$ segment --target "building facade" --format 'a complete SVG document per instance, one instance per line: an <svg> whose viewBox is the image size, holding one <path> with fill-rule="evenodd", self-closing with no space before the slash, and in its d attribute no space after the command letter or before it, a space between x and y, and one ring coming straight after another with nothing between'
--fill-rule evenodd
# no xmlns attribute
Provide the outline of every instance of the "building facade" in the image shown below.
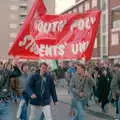
<svg viewBox="0 0 120 120"><path fill-rule="evenodd" d="M8 50L16 36L18 31L19 31L20 26L23 22L24 18L27 14L27 10L28 6L27 4L27 0L4 0L0 2L0 13L1 17L0 24L1 28L0 29L1 42L0 47L1 48L0 53L0 58L3 57L3 58L7 58L8 56Z"/></svg>
<svg viewBox="0 0 120 120"><path fill-rule="evenodd" d="M45 5L47 10L47 14L54 14L55 12L55 0L43 0L43 1ZM28 0L28 5L30 9L32 5L32 3L36 0Z"/></svg>
<svg viewBox="0 0 120 120"><path fill-rule="evenodd" d="M0 29L0 38L1 36L0 43L1 41L0 48L1 48L0 53L0 58L4 58L4 59L8 58L8 51L15 39L25 18L28 13L28 11L32 5L32 4L34 0L1 0L0 3L0 13L1 17L0 24L1 28ZM47 13L50 14L54 14L55 12L55 0L44 0L45 5L47 9Z"/></svg>
<svg viewBox="0 0 120 120"><path fill-rule="evenodd" d="M88 10L92 9L97 8L101 10L101 20L99 29L96 38L94 46L93 54L92 59L95 60L99 59L102 60L107 59L114 60L116 62L120 62L120 0L76 0L76 4L67 10L62 13L62 14L66 13L70 13L77 12L82 13Z"/></svg>
<svg viewBox="0 0 120 120"><path fill-rule="evenodd" d="M109 29L108 27L109 33L109 58L113 60L115 60L115 62L119 62L120 64L120 0L109 0L109 16L108 14L109 18L109 27L108 25Z"/></svg>

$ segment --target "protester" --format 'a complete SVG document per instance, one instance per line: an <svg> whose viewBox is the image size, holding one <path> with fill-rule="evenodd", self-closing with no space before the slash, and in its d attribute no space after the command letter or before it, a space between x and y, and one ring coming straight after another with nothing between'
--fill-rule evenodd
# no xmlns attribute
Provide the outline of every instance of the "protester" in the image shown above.
<svg viewBox="0 0 120 120"><path fill-rule="evenodd" d="M120 64L115 64L113 67L113 77L111 85L112 92L113 98L116 102L116 119L119 119L120 120Z"/></svg>
<svg viewBox="0 0 120 120"><path fill-rule="evenodd" d="M52 78L48 73L47 75L48 65L44 62L40 64L40 72L31 76L29 79L28 86L27 84L27 88L26 90L30 97L30 108L31 108L30 112L30 116L29 120L40 120L40 118L42 114L43 113L44 113L45 119L48 120L52 120L51 107L50 108L51 99L51 95L55 104L56 104L58 100L57 101L57 97L54 83Z"/></svg>
<svg viewBox="0 0 120 120"><path fill-rule="evenodd" d="M69 64L69 66L66 72L66 80L68 84L68 88L69 88L72 76L73 76L76 71L76 69L73 63L71 62L69 62L68 66Z"/></svg>
<svg viewBox="0 0 120 120"><path fill-rule="evenodd" d="M18 86L19 88L19 80L18 80L21 75L21 72L17 64L15 63L13 66L12 73L10 77L11 77L11 86L12 92L12 96L15 102L17 101L17 97L20 96L19 90Z"/></svg>
<svg viewBox="0 0 120 120"><path fill-rule="evenodd" d="M67 70L65 63L66 62L61 61L63 62L60 62L57 70L56 71L57 81L57 85L60 87L66 87L67 83L65 79L65 74Z"/></svg>
<svg viewBox="0 0 120 120"><path fill-rule="evenodd" d="M17 118L20 120L28 120L27 111L28 105L29 97L25 90L26 88L27 83L28 81L27 82L28 78L28 73L29 71L28 70L29 68L27 64L25 63L23 63L21 67L21 76L19 78L19 88L18 86L21 101L20 101L17 114Z"/></svg>
<svg viewBox="0 0 120 120"><path fill-rule="evenodd" d="M7 101L10 96L10 82L11 70L12 66L10 63L9 65L7 61L6 63L2 64L0 70L0 99L4 101L5 103Z"/></svg>
<svg viewBox="0 0 120 120"><path fill-rule="evenodd" d="M102 66L101 67L97 68L99 67L96 68L97 73L96 78L95 78L97 82L96 83L96 95L98 99L98 101L96 102L101 103L101 108L102 112L107 112L107 105L109 102L108 95L109 97L110 90L110 86L112 78L112 77L108 69L109 68L106 68Z"/></svg>
<svg viewBox="0 0 120 120"><path fill-rule="evenodd" d="M75 109L75 120L85 120L83 109L86 104L87 104L88 96L88 88L92 88L94 86L94 82L92 81L90 77L85 74L85 66L82 64L77 64L77 71L73 77L72 78L70 85L72 94L73 94L72 103L72 109Z"/></svg>

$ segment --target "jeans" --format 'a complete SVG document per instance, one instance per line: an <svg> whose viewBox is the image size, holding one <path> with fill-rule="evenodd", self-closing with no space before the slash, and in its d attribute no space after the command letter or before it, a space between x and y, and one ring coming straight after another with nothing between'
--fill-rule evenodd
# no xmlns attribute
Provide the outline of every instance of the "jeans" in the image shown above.
<svg viewBox="0 0 120 120"><path fill-rule="evenodd" d="M71 106L74 112L75 112L75 116L74 116L73 120L85 120L84 115L84 110L83 109L86 101L84 100L79 100L73 99L72 102L72 106Z"/></svg>
<svg viewBox="0 0 120 120"><path fill-rule="evenodd" d="M105 110L105 105L110 102L108 100L107 98L103 98L105 99L101 101L101 106L102 110Z"/></svg>
<svg viewBox="0 0 120 120"><path fill-rule="evenodd" d="M28 111L27 108L28 110L28 105L24 99L25 98L22 98L19 105L17 114L17 118L20 120L28 120Z"/></svg>
<svg viewBox="0 0 120 120"><path fill-rule="evenodd" d="M118 109L118 105L119 97L117 95L115 102L116 110L116 114L120 113L119 112Z"/></svg>
<svg viewBox="0 0 120 120"><path fill-rule="evenodd" d="M58 80L59 84L58 82L58 87L66 87L67 83L65 79L63 78L62 78Z"/></svg>
<svg viewBox="0 0 120 120"><path fill-rule="evenodd" d="M12 112L14 111L11 111L12 106L11 101L10 101L6 103L4 102L0 102L0 120L13 120L13 113Z"/></svg>
<svg viewBox="0 0 120 120"><path fill-rule="evenodd" d="M120 98L119 96L118 102L117 106L118 104L118 119L120 120Z"/></svg>
<svg viewBox="0 0 120 120"><path fill-rule="evenodd" d="M41 120L45 120L44 113L42 113L40 119Z"/></svg>
<svg viewBox="0 0 120 120"><path fill-rule="evenodd" d="M52 120L52 116L51 109L50 105L42 106L37 106L31 105L30 108L31 108L30 112L30 116L29 120L40 120L44 118L41 118L41 116L44 112L44 116L46 120Z"/></svg>

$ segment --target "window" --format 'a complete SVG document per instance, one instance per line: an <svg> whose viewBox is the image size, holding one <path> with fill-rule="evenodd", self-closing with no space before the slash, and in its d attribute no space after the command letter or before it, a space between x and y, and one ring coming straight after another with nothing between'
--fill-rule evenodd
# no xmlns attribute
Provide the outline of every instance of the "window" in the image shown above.
<svg viewBox="0 0 120 120"><path fill-rule="evenodd" d="M16 38L17 34L18 33L10 33L10 37L12 38Z"/></svg>
<svg viewBox="0 0 120 120"><path fill-rule="evenodd" d="M77 9L75 7L73 10L73 13L77 13Z"/></svg>
<svg viewBox="0 0 120 120"><path fill-rule="evenodd" d="M21 21L19 25L20 28L24 23L24 21Z"/></svg>
<svg viewBox="0 0 120 120"><path fill-rule="evenodd" d="M112 11L112 28L120 28L120 13L119 8L117 9Z"/></svg>
<svg viewBox="0 0 120 120"><path fill-rule="evenodd" d="M23 8L21 8L20 11L20 15L24 15L22 14L27 15L27 9Z"/></svg>
<svg viewBox="0 0 120 120"><path fill-rule="evenodd" d="M83 13L83 5L80 5L79 8L79 12L82 13Z"/></svg>
<svg viewBox="0 0 120 120"><path fill-rule="evenodd" d="M21 21L23 21L25 19L26 15L24 14L22 14L19 16Z"/></svg>
<svg viewBox="0 0 120 120"><path fill-rule="evenodd" d="M90 8L90 3L89 2L85 2L85 11L89 10Z"/></svg>
<svg viewBox="0 0 120 120"><path fill-rule="evenodd" d="M19 5L20 8L24 8L27 9L28 8L28 4L24 3L20 4Z"/></svg>
<svg viewBox="0 0 120 120"><path fill-rule="evenodd" d="M120 28L120 20L115 20L117 21L113 21L113 28Z"/></svg>
<svg viewBox="0 0 120 120"><path fill-rule="evenodd" d="M69 11L68 14L71 14L72 12L73 11Z"/></svg>
<svg viewBox="0 0 120 120"><path fill-rule="evenodd" d="M18 18L18 16L14 14L10 14L10 19L13 20L17 20Z"/></svg>
<svg viewBox="0 0 120 120"><path fill-rule="evenodd" d="M92 8L98 7L97 6L97 0L92 0Z"/></svg>
<svg viewBox="0 0 120 120"><path fill-rule="evenodd" d="M10 10L16 11L20 8L18 6L14 5L10 5Z"/></svg>
<svg viewBox="0 0 120 120"><path fill-rule="evenodd" d="M20 6L20 10L21 9L25 11L27 11L28 7L24 6Z"/></svg>
<svg viewBox="0 0 120 120"><path fill-rule="evenodd" d="M15 29L19 26L16 24L10 24L9 27Z"/></svg>
<svg viewBox="0 0 120 120"><path fill-rule="evenodd" d="M118 33L112 33L111 45L118 45L119 43L119 37Z"/></svg>

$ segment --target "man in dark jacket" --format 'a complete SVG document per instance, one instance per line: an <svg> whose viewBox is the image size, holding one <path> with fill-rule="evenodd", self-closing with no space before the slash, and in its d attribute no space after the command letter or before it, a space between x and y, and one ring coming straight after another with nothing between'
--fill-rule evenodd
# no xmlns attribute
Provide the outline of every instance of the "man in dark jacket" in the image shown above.
<svg viewBox="0 0 120 120"><path fill-rule="evenodd" d="M16 97L20 96L19 92L18 88L19 90L18 86L19 88L19 82L18 78L21 76L21 72L18 66L15 64L14 66L13 64L13 69L10 77L11 79L11 88L13 92L13 96L16 102Z"/></svg>
<svg viewBox="0 0 120 120"><path fill-rule="evenodd" d="M110 72L109 68L102 67L100 68L95 68L97 73L96 76L95 80L96 78L96 96L98 99L98 103L101 103L101 108L102 112L108 112L106 111L107 109L107 104L109 103L109 99L108 99L110 91L110 86L112 78L112 76Z"/></svg>
<svg viewBox="0 0 120 120"><path fill-rule="evenodd" d="M29 78L29 82L26 88L26 92L27 92L31 99L30 100L31 107L30 116L29 120L40 120L40 119L42 112L43 112L46 119L47 120L52 120L51 109L50 110L51 97L51 95L55 104L56 104L58 100L57 101L57 97L54 83L52 78L48 73L47 75L47 71L48 65L44 62L40 64L40 73L35 74L33 75Z"/></svg>

